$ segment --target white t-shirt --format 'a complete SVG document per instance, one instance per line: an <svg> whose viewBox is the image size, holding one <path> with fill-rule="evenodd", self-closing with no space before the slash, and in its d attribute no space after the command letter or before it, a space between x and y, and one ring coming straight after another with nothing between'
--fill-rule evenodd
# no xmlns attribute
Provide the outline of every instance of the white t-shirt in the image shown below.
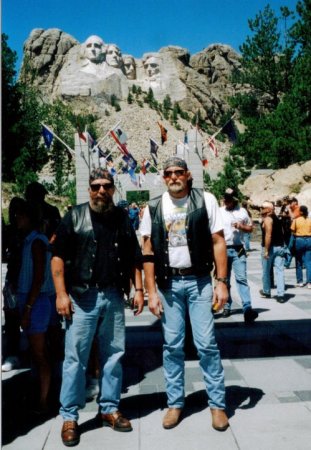
<svg viewBox="0 0 311 450"><path fill-rule="evenodd" d="M243 245L243 232L233 227L233 224L238 222L244 225L251 225L252 222L245 208L237 206L232 210L227 210L224 205L220 210L224 225L224 233L225 237L226 245Z"/></svg>
<svg viewBox="0 0 311 450"><path fill-rule="evenodd" d="M185 225L187 213L187 204L188 196L178 199L170 196L168 192L165 192L162 197L162 211L166 228L168 232L168 239L169 263L170 267L179 268L184 268L191 267L191 260L187 242L186 229ZM223 229L223 223L219 211L219 207L216 198L210 193L204 192L204 199L208 215L210 231L213 234ZM144 210L144 214L139 229L141 236L151 236L151 219L148 205Z"/></svg>

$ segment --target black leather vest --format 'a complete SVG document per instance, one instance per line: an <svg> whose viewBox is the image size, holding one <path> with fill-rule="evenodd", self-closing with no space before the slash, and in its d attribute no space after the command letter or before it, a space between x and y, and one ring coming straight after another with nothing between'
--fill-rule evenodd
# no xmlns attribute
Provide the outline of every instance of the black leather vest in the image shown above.
<svg viewBox="0 0 311 450"><path fill-rule="evenodd" d="M67 251L70 256L68 261L66 261L66 280L69 290L78 295L82 294L89 288L89 284L92 278L95 258L97 247L97 242L94 235L90 212L88 202L75 207L71 210L73 231L70 247ZM130 223L127 213L121 208L116 207L116 231L114 240L110 245L116 247L117 251L113 253L116 260L115 264L117 268L117 272L115 278L120 289L127 292L129 288L130 275L132 268L140 257L140 250L135 233Z"/></svg>
<svg viewBox="0 0 311 450"><path fill-rule="evenodd" d="M199 276L209 274L213 266L213 247L207 212L204 201L203 190L192 188L188 197L187 206L186 229L187 240L192 266L196 275ZM168 235L165 225L162 210L162 196L159 196L149 202L149 207L152 225L151 238L155 259L155 268L156 280L159 287L166 288L169 274Z"/></svg>
<svg viewBox="0 0 311 450"><path fill-rule="evenodd" d="M271 217L273 222L272 226L271 247L276 246L284 246L284 237L282 221L274 214L272 214ZM261 244L263 248L265 245L265 237L266 231L265 233L265 228L261 227L262 229L262 240Z"/></svg>

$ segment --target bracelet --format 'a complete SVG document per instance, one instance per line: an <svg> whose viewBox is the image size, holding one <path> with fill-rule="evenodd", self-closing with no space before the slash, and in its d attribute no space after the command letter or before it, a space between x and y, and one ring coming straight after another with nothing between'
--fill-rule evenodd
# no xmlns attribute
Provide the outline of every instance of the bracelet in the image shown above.
<svg viewBox="0 0 311 450"><path fill-rule="evenodd" d="M26 304L25 307L29 309L32 309L32 305L28 304Z"/></svg>
<svg viewBox="0 0 311 450"><path fill-rule="evenodd" d="M137 288L136 287L135 292L144 292L144 289L142 288Z"/></svg>
<svg viewBox="0 0 311 450"><path fill-rule="evenodd" d="M227 285L228 285L228 278L226 277L218 277L216 279L218 282L222 282Z"/></svg>

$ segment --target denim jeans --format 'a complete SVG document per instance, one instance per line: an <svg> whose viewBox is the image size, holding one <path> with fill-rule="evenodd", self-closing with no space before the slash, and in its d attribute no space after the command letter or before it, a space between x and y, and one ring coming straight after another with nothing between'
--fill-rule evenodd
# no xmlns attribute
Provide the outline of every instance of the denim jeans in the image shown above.
<svg viewBox="0 0 311 450"><path fill-rule="evenodd" d="M162 324L164 336L163 359L163 366L169 407L180 408L184 406L184 368L185 314L187 308L189 313L194 343L198 352L199 360L209 399L209 407L214 408L225 409L225 396L224 373L217 344L215 339L214 326L214 320L212 310L212 288L210 276L198 277L192 275L188 276L171 276L168 289L158 291L163 303L164 311L162 318Z"/></svg>
<svg viewBox="0 0 311 450"><path fill-rule="evenodd" d="M239 295L241 299L244 313L248 308L251 308L251 299L250 290L247 279L247 259L245 254L238 256L238 251L234 248L227 248L228 273L229 287L229 296L227 304L225 309L231 309L232 299L230 292L230 283L232 268L234 273L238 291Z"/></svg>
<svg viewBox="0 0 311 450"><path fill-rule="evenodd" d="M283 297L285 292L284 266L284 255L285 251L284 247L280 246L274 246L270 248L269 253L269 257L267 258L264 257L265 249L266 248L262 247L262 279L263 291L267 294L271 295L271 279L270 275L271 267L274 266L275 270L275 278L277 289L277 296Z"/></svg>
<svg viewBox="0 0 311 450"><path fill-rule="evenodd" d="M251 233L249 233L245 232L244 234L243 232L243 237L244 247L246 251L246 252L250 251L250 247Z"/></svg>
<svg viewBox="0 0 311 450"><path fill-rule="evenodd" d="M303 283L303 264L305 265L306 271L306 283L311 283L311 237L296 237L296 275L297 283Z"/></svg>
<svg viewBox="0 0 311 450"><path fill-rule="evenodd" d="M123 297L117 288L113 287L100 291L95 288L91 288L79 298L71 296L74 307L74 312L71 320L66 320L65 354L62 383L60 398L61 405L60 412L64 420L78 420L78 409L85 407L85 387L86 381L85 376L92 343L97 332L100 364L100 371L99 382L100 392L97 399L101 413L110 413L117 410L121 394L122 380L122 370L121 361L125 348L125 328L124 305Z"/></svg>

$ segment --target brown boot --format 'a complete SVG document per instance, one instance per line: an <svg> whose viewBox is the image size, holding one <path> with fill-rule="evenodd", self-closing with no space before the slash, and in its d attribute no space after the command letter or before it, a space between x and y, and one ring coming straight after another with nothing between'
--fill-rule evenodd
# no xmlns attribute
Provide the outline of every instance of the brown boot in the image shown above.
<svg viewBox="0 0 311 450"><path fill-rule="evenodd" d="M212 421L212 425L215 430L220 431L225 431L229 426L228 418L224 410L220 409L212 409L211 407Z"/></svg>
<svg viewBox="0 0 311 450"><path fill-rule="evenodd" d="M132 427L130 422L127 418L123 417L120 411L115 411L115 412L108 414L106 414L102 413L97 416L103 426L109 426L115 430L116 431L125 432L132 431Z"/></svg>
<svg viewBox="0 0 311 450"><path fill-rule="evenodd" d="M168 429L174 428L174 427L178 425L182 411L182 409L180 408L169 408L166 414L163 419L163 428Z"/></svg>
<svg viewBox="0 0 311 450"><path fill-rule="evenodd" d="M78 444L79 444L80 440L79 430L78 429L78 425L76 421L64 421L62 429L61 434L62 441L65 446L74 446Z"/></svg>

